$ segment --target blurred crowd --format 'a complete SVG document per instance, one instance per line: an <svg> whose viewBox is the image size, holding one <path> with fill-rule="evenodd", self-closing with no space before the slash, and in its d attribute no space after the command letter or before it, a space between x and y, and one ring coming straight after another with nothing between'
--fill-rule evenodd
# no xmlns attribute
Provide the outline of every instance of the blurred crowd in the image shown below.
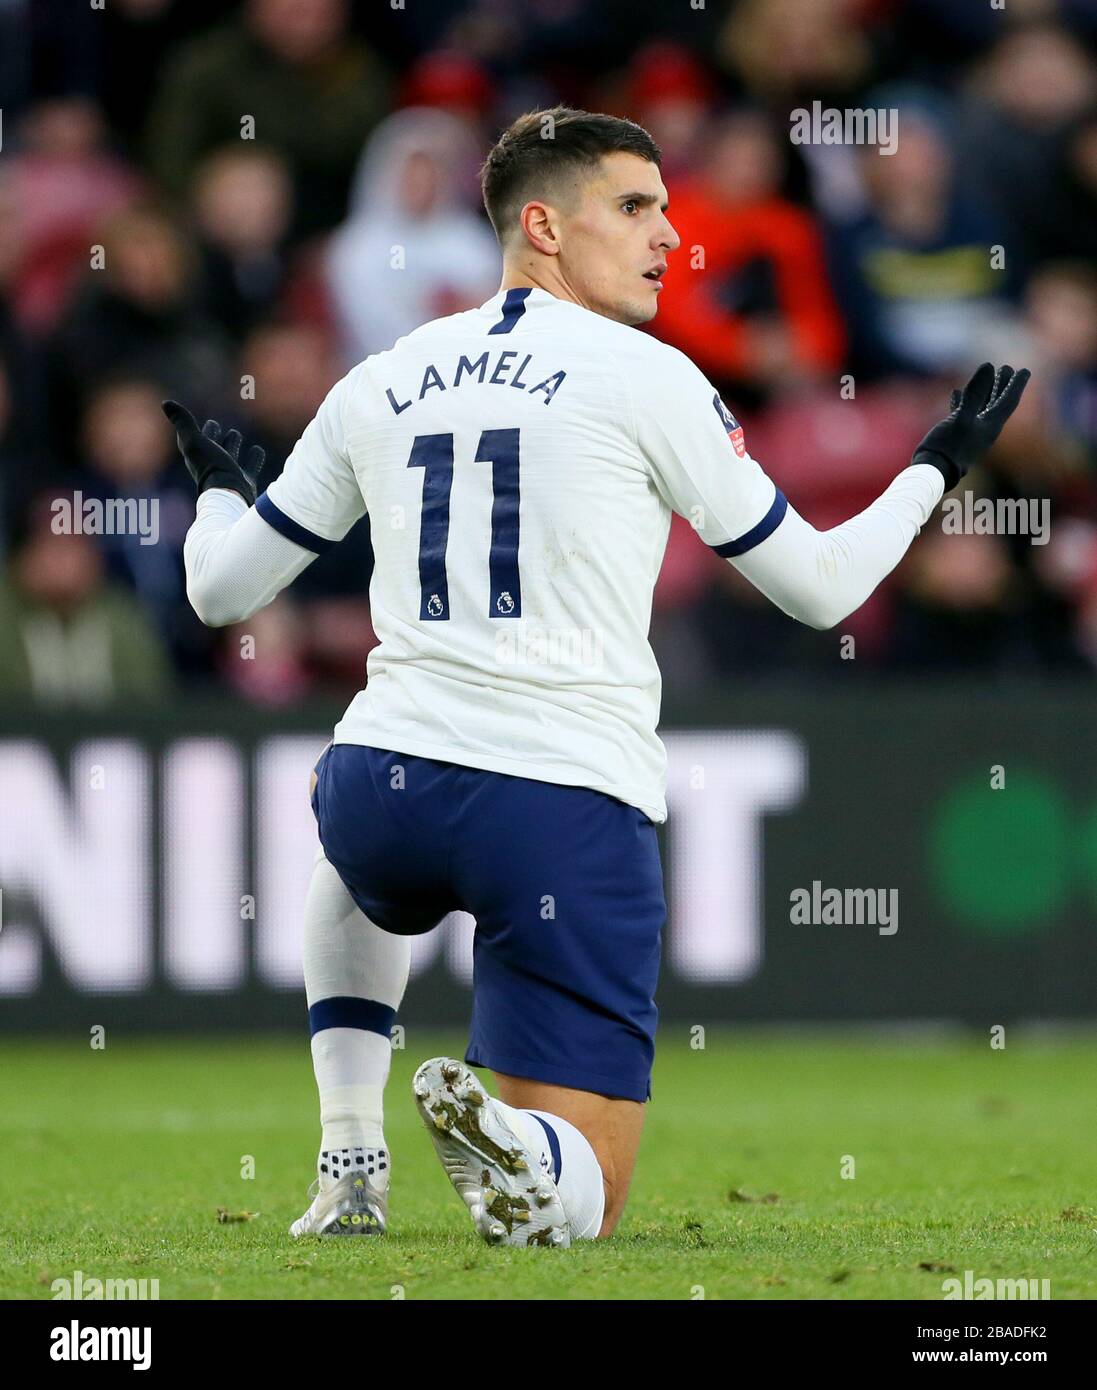
<svg viewBox="0 0 1097 1390"><path fill-rule="evenodd" d="M877 671L1092 673L1097 649L1097 0L1010 0L1006 8L950 0L468 0L107 0L0 0L0 697L84 704L206 688L273 705L356 689L373 636L367 596L371 559L367 519L263 613L230 632L205 630L186 605L181 554L195 499L159 404L169 394L264 446L271 481L332 383L355 362L428 319L480 303L498 289L500 254L478 199L477 166L501 128L522 111L564 102L639 120L662 146L671 217L681 237L651 331L682 349L712 378L745 427L747 446L810 521L828 527L866 506L894 476L972 366L987 358L1034 370L1024 404L971 484L979 498L1050 502L1047 544L1019 534L947 534L932 521L894 576L841 631L856 638L856 661ZM759 673L825 674L843 668L838 640L786 621L676 519L656 596L652 633L668 692ZM898 111L898 150L790 141L790 114L813 105ZM156 500L158 539L58 524L58 498Z"/></svg>

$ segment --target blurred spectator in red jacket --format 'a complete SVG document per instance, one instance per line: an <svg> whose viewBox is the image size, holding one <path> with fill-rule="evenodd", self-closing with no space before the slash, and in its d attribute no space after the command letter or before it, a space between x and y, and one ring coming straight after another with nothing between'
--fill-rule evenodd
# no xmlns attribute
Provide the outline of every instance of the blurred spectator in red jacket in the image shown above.
<svg viewBox="0 0 1097 1390"><path fill-rule="evenodd" d="M717 382L764 392L793 387L837 369L842 359L845 333L828 284L820 239L811 216L779 195L783 169L781 152L765 118L750 111L724 118L711 134L705 165L697 177L669 187L669 216L683 243L669 258L670 268L652 330L681 350Z"/></svg>

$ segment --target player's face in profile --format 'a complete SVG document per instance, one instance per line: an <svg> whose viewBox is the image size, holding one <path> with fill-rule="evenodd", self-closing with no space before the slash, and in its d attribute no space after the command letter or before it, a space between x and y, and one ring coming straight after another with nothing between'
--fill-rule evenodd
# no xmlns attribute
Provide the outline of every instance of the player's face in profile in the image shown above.
<svg viewBox="0 0 1097 1390"><path fill-rule="evenodd" d="M637 156L620 152L602 157L599 172L583 182L575 210L566 216L560 267L573 291L585 306L611 319L631 325L647 322L655 316L668 254L680 245L680 239L666 216L667 193L656 165Z"/></svg>

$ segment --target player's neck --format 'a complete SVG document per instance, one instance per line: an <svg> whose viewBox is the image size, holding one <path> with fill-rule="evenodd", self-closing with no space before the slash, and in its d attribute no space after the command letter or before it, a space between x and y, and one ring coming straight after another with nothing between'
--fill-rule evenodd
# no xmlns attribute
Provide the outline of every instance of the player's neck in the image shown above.
<svg viewBox="0 0 1097 1390"><path fill-rule="evenodd" d="M596 312L562 277L556 274L535 274L517 267L505 266L499 292L503 293L514 288L534 288L539 289L557 298Z"/></svg>

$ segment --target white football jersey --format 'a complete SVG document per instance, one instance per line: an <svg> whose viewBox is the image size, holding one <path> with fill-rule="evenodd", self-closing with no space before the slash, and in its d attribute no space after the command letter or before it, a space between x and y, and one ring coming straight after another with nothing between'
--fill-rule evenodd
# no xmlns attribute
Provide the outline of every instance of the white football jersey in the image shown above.
<svg viewBox="0 0 1097 1390"><path fill-rule="evenodd" d="M333 388L256 510L274 528L310 550L326 550L368 511L376 563L368 596L379 644L367 657L367 682L335 729L335 742L369 745L529 778L596 789L637 807L655 822L665 820L665 752L656 734L662 681L648 640L653 590L664 554L673 509L691 521L702 540L727 557L744 553L771 533L784 516L785 500L744 448L742 433L705 376L678 350L539 289L511 289L475 308L425 325L357 366Z"/></svg>

